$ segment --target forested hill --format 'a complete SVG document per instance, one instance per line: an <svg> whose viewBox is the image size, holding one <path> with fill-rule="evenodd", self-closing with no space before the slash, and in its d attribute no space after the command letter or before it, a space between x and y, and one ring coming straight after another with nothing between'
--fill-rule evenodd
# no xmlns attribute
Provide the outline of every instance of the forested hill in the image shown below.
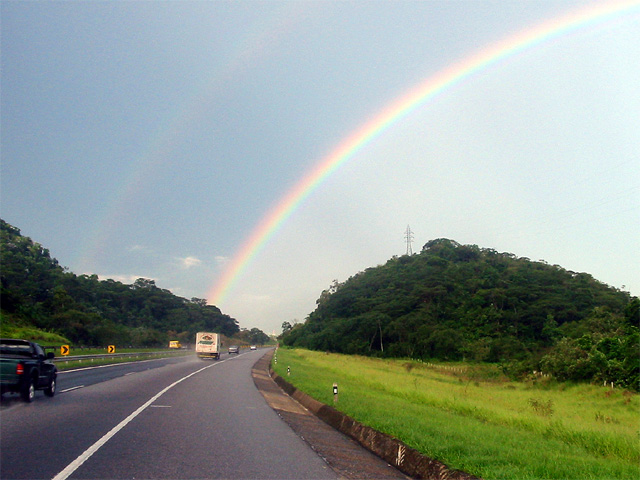
<svg viewBox="0 0 640 480"><path fill-rule="evenodd" d="M100 281L96 275L77 275L65 271L43 246L22 235L18 229L0 219L1 301L3 332L10 326L31 326L61 335L76 345L103 346L110 344L145 346L167 345L168 339L191 343L197 331L217 331L230 337L239 332L238 322L215 307L206 304L206 300L195 298L189 300L179 297L164 289L158 288L153 280L141 278L129 285L112 280Z"/></svg>
<svg viewBox="0 0 640 480"><path fill-rule="evenodd" d="M637 384L638 358L638 299L596 280L589 274L572 272L557 266L471 245L461 245L447 238L427 242L420 254L392 258L384 265L368 269L322 292L315 311L310 314L305 323L285 328L284 344L314 349L354 354L431 359L507 362L525 369L542 363L548 371L567 378L590 379L599 375L626 379L625 383Z"/></svg>

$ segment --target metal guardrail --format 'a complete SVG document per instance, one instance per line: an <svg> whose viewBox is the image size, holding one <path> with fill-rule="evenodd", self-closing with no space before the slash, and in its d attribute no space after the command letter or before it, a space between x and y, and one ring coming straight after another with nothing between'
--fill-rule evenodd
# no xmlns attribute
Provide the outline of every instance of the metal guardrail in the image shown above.
<svg viewBox="0 0 640 480"><path fill-rule="evenodd" d="M172 354L182 353L186 350L177 350L175 351L167 351L145 352L134 352L110 354L79 355L73 356L56 356L53 360L54 363L68 362L73 361L79 361L81 362L85 360L92 361L98 359L103 360L121 358L129 358L145 356L152 356Z"/></svg>

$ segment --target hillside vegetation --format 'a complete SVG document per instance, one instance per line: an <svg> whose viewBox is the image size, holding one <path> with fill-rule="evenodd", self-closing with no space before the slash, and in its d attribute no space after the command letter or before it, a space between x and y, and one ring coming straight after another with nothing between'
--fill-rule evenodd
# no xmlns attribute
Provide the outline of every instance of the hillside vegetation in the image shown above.
<svg viewBox="0 0 640 480"><path fill-rule="evenodd" d="M317 299L317 307L301 325L283 324L283 343L290 346L340 353L420 359L460 360L501 363L504 370L515 376L541 371L562 380L606 381L637 390L640 367L639 301L627 293L598 281L588 274L569 271L557 266L471 245L461 245L447 238L427 242L420 254L392 258L384 265L367 269L342 283L336 282Z"/></svg>
<svg viewBox="0 0 640 480"><path fill-rule="evenodd" d="M22 235L19 229L0 219L0 246L1 278L0 297L2 313L2 335L27 337L52 343L69 342L77 345L100 346L111 344L141 346L167 345L169 340L179 340L185 343L193 343L196 331L215 331L230 337L239 334L240 330L236 320L200 298L184 299L156 286L153 280L140 278L130 285L112 280L99 280L97 275L78 275L64 270L43 246ZM248 342L263 343L269 338L262 332L254 328L257 339L247 339Z"/></svg>

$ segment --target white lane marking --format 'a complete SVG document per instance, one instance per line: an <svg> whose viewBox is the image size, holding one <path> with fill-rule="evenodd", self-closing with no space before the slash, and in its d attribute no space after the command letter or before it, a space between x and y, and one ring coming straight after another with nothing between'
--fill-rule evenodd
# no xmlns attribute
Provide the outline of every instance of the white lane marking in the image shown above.
<svg viewBox="0 0 640 480"><path fill-rule="evenodd" d="M73 387L67 389L61 390L60 393L63 393L78 389L85 387L83 386L85 385L81 385Z"/></svg>
<svg viewBox="0 0 640 480"><path fill-rule="evenodd" d="M166 392L183 381L207 369L225 362L227 360L223 360L216 363L209 365L189 374L166 387L159 392L108 432L84 452L53 478L53 480L65 480L70 476L111 438Z"/></svg>
<svg viewBox="0 0 640 480"><path fill-rule="evenodd" d="M134 374L139 372L128 372L130 373L126 373L125 376L133 375Z"/></svg>
<svg viewBox="0 0 640 480"><path fill-rule="evenodd" d="M169 405L150 405L149 408L171 408L171 406Z"/></svg>

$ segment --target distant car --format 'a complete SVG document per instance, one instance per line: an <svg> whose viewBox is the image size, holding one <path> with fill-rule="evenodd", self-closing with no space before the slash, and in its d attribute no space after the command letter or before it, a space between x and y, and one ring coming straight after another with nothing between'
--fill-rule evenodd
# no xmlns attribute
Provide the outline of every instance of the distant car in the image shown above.
<svg viewBox="0 0 640 480"><path fill-rule="evenodd" d="M232 353L239 354L239 347L237 346L229 346L228 351L230 355Z"/></svg>
<svg viewBox="0 0 640 480"><path fill-rule="evenodd" d="M252 350L257 350L257 346L255 345L251 345L250 348Z"/></svg>

